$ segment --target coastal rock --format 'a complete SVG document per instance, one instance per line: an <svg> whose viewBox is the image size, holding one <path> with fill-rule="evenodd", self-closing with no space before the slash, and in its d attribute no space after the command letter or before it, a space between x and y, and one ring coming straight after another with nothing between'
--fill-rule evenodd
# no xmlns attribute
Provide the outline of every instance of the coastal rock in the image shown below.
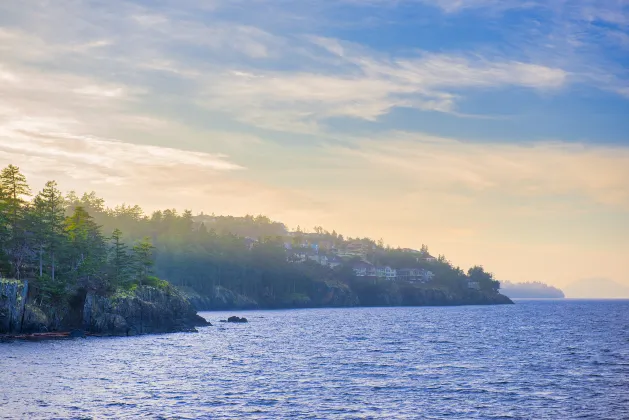
<svg viewBox="0 0 629 420"><path fill-rule="evenodd" d="M26 300L28 293L28 282L23 282L15 280L0 279L0 334L20 333Z"/></svg>
<svg viewBox="0 0 629 420"><path fill-rule="evenodd" d="M247 323L248 321L247 319L243 317L232 316L227 319L228 324L229 323Z"/></svg>
<svg viewBox="0 0 629 420"><path fill-rule="evenodd" d="M86 336L86 335L85 331L81 330L74 330L70 332L69 337L72 338L85 338Z"/></svg>
<svg viewBox="0 0 629 420"><path fill-rule="evenodd" d="M49 318L41 308L33 304L29 303L25 305L20 331L16 331L14 332L28 333L42 333L50 331L52 326Z"/></svg>
<svg viewBox="0 0 629 420"><path fill-rule="evenodd" d="M86 296L83 314L83 328L90 333L108 335L131 335L186 331L198 326L210 325L205 319L197 315L192 305L175 289L171 287L164 289L145 286L137 289L132 295L116 295L112 297L104 297L90 293Z"/></svg>
<svg viewBox="0 0 629 420"><path fill-rule="evenodd" d="M185 297L171 286L159 288L144 286L130 292L118 293L111 296L104 296L79 290L62 305L53 306L30 301L28 296L29 288L28 281L0 280L0 334L31 335L37 337L42 333L52 334L65 331L66 335L76 337L85 336L86 333L121 336L186 331L196 331L195 327L212 325L197 314L195 309Z"/></svg>

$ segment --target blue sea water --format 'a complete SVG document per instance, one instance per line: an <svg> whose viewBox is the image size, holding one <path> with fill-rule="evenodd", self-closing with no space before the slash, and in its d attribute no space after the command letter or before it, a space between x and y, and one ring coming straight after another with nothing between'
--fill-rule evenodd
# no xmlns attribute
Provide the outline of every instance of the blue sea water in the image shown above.
<svg viewBox="0 0 629 420"><path fill-rule="evenodd" d="M128 419L145 418L313 418L530 419L629 419L629 301L594 301L554 300L550 301L518 301L516 305L467 307L322 309L236 313L250 318L249 324L226 324L215 322L235 313L202 313L216 325L201 329L199 333L100 339L96 338L37 343L23 342L0 345L0 418L19 419L60 418Z"/></svg>

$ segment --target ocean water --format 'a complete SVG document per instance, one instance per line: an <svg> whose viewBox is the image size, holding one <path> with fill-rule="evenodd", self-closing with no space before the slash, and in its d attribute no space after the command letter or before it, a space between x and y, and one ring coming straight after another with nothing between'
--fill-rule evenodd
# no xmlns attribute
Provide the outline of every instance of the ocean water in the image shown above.
<svg viewBox="0 0 629 420"><path fill-rule="evenodd" d="M552 301L518 301L516 305L475 307L318 309L309 310L202 313L216 325L201 329L199 333L100 339L95 338L39 343L22 342L0 345L0 418L21 419L58 418L130 419L143 418L269 418L335 418L580 419L629 419L629 301ZM226 324L215 322L233 314L247 316L249 324Z"/></svg>

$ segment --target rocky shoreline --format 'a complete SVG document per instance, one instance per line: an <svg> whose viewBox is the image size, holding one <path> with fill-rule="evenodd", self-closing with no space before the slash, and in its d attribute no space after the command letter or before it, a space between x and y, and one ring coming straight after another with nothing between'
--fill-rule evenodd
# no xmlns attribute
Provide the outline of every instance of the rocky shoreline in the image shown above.
<svg viewBox="0 0 629 420"><path fill-rule="evenodd" d="M92 293L79 293L65 305L61 307L39 305L29 299L29 283L12 280L0 280L0 341L21 340L38 341L52 339L62 339L85 336L128 336L180 332L195 332L197 327L212 325L196 313L199 311L249 310L254 309L289 309L335 307L449 306L514 304L511 299L497 292L485 292L474 290L460 290L455 292L441 288L417 287L410 285L392 284L378 290L354 290L344 284L323 282L310 296L296 295L281 299L274 299L268 296L244 296L219 286L209 293L201 294L189 288L178 289L169 285L165 288L142 286L130 292L121 292L108 296Z"/></svg>
<svg viewBox="0 0 629 420"><path fill-rule="evenodd" d="M18 338L22 337L35 339L62 338L74 331L81 331L86 335L111 336L127 336L162 333L195 331L196 327L210 325L205 319L198 315L192 304L174 287L159 288L142 286L131 292L118 293L108 296L99 295L92 292L84 293L78 292L66 305L56 306L38 304L29 298L29 283L13 280L0 280L0 334Z"/></svg>
<svg viewBox="0 0 629 420"><path fill-rule="evenodd" d="M344 284L323 282L320 286L309 295L294 295L282 298L275 298L263 295L253 297L245 296L219 286L204 294L199 293L189 288L180 288L181 293L187 298L198 311L255 310L279 309L370 307L423 306L449 306L514 304L512 300L506 296L496 292L479 291L470 289L466 290L451 291L443 288L418 287L410 284L392 284L379 290L355 290Z"/></svg>

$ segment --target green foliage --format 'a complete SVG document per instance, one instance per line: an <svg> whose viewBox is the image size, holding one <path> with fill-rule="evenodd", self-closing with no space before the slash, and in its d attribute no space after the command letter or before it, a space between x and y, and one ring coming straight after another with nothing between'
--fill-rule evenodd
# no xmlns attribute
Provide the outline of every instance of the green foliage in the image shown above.
<svg viewBox="0 0 629 420"><path fill-rule="evenodd" d="M21 278L28 258L31 251L26 243L26 228L25 224L28 207L26 197L30 195L30 189L27 184L25 176L20 172L19 168L13 165L9 165L0 172L0 222L2 222L2 227L0 230L0 236L2 240L2 257L6 259L5 262L11 265L12 273L17 279Z"/></svg>
<svg viewBox="0 0 629 420"><path fill-rule="evenodd" d="M35 242L39 249L37 250L39 262L39 277L44 276L44 264L50 271L51 279L55 281L57 254L64 242L64 223L65 203L62 195L58 188L55 181L48 181L41 192L34 198L32 209L30 213L31 227L35 237Z"/></svg>
<svg viewBox="0 0 629 420"><path fill-rule="evenodd" d="M164 290L170 287L170 285L168 281L157 278L159 277L153 276L147 276L143 281L143 285L144 285Z"/></svg>
<svg viewBox="0 0 629 420"><path fill-rule="evenodd" d="M158 211L147 217L140 207L123 204L112 209L105 207L104 201L93 192L78 196L74 191L63 197L54 181L48 182L32 201L27 201L30 191L25 178L16 166L9 166L0 172L0 276L33 279L41 302L55 302L81 291L95 290L122 295L133 295L139 286L145 285L162 289L169 287L168 279L175 285L193 289L200 294L214 292L218 286L255 299L263 306L280 305L287 302L305 305L316 292L326 289L325 284L345 284L365 298L362 304L378 303L378 297L388 286L380 280L355 277L351 264L361 261L359 257L333 269L312 261L303 262L286 251L286 245L305 250L316 244L321 249L345 249L350 240L362 244L366 258L374 264L396 268L417 268L431 271L435 277L430 287L458 290L467 289L467 280L477 281L483 290L496 291L499 283L481 267L474 267L465 273L442 256L436 261L427 261L428 248L423 245L420 252L406 252L366 238L346 239L335 231L330 232L320 226L315 226L313 235L299 228L289 236L284 225L261 215L240 217L205 215L194 216L190 210L179 213L173 209ZM102 232L112 232L106 239Z"/></svg>
<svg viewBox="0 0 629 420"><path fill-rule="evenodd" d="M481 290L492 290L497 291L500 287L500 283L493 278L493 274L486 272L482 266L474 266L468 270L468 276L471 281L478 282Z"/></svg>
<svg viewBox="0 0 629 420"><path fill-rule="evenodd" d="M115 229L112 234L110 240L110 245L108 259L109 264L111 268L111 277L114 287L128 284L132 281L134 273L134 263L133 256L129 253L127 245L123 241L123 234L121 230Z"/></svg>
<svg viewBox="0 0 629 420"><path fill-rule="evenodd" d="M140 241L133 247L134 259L136 266L136 273L141 285L148 280L152 275L152 268L154 264L153 257L153 252L155 248L152 244L149 237L145 237L142 241Z"/></svg>

